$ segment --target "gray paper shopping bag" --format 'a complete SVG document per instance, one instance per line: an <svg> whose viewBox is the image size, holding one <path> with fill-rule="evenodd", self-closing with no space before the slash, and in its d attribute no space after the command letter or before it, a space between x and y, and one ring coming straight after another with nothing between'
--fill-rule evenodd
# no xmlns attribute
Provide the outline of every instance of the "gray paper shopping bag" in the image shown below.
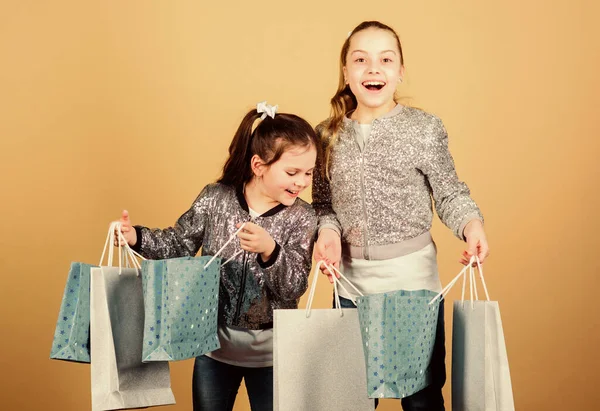
<svg viewBox="0 0 600 411"><path fill-rule="evenodd" d="M315 273L306 310L294 309L274 310L274 350L273 354L274 388L274 411L348 411L365 411L374 409L374 401L368 398L366 384L365 371L357 309L311 309L317 279L321 276L318 263Z"/></svg>
<svg viewBox="0 0 600 411"><path fill-rule="evenodd" d="M453 410L460 411L514 411L514 402L508 360L498 302L494 301L455 301L453 315L452 362L452 398Z"/></svg>
<svg viewBox="0 0 600 411"><path fill-rule="evenodd" d="M459 279L463 278L462 296L460 301L455 301L453 307L452 362L452 410L457 411L515 411L514 402L507 354L499 306L497 301L490 301L489 295L478 257L472 257L470 262L444 289L436 298L446 295ZM473 267L475 262L479 270L479 275L487 300L479 300ZM466 277L469 279L470 300L465 300Z"/></svg>
<svg viewBox="0 0 600 411"><path fill-rule="evenodd" d="M109 410L155 406L175 403L170 384L169 366L167 362L142 363L144 312L141 278L137 269L120 269L116 267L101 267L91 269L91 364L92 410Z"/></svg>
<svg viewBox="0 0 600 411"><path fill-rule="evenodd" d="M104 266L91 269L90 312L92 410L108 410L136 408L171 404L175 403L170 384L169 366L167 362L142 363L142 354L144 318L144 306L139 264L133 256L133 251L126 245L118 250L124 253L137 268L127 268ZM109 237L104 248L110 247L108 264L112 265L113 249L110 245L114 242L114 232L121 229L118 223L112 223L109 229ZM119 257L119 265L123 261Z"/></svg>

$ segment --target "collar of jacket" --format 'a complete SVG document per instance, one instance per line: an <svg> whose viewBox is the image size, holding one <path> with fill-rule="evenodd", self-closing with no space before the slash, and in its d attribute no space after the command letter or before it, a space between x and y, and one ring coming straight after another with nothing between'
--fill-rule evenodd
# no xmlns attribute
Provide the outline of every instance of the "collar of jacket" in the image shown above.
<svg viewBox="0 0 600 411"><path fill-rule="evenodd" d="M391 110L387 113L376 119L374 119L374 121L376 120L388 118L393 117L397 115L402 111L404 107L400 104L396 104L396 106ZM356 130L358 130L359 126L359 122L350 118L349 118L354 110L346 114L343 120L345 126L349 126L355 129Z"/></svg>
<svg viewBox="0 0 600 411"><path fill-rule="evenodd" d="M243 186L241 186L236 188L236 194L238 201L240 205L244 211L249 212L249 207L245 199L243 191ZM287 207L281 203L258 216L261 217L267 217L275 215Z"/></svg>

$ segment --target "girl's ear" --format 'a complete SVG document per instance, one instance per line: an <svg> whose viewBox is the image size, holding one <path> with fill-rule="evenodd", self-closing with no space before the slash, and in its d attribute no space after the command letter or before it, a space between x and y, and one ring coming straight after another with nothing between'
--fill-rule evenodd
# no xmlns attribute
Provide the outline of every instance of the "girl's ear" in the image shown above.
<svg viewBox="0 0 600 411"><path fill-rule="evenodd" d="M251 169L254 174L258 177L262 177L262 176L266 170L267 166L263 160L256 154L251 158Z"/></svg>

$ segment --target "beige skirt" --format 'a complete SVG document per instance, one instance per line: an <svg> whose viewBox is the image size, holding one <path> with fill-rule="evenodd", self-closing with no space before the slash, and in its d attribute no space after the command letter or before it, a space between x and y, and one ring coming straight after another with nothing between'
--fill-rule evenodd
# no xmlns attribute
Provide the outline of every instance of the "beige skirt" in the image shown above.
<svg viewBox="0 0 600 411"><path fill-rule="evenodd" d="M442 287L439 279L435 243L430 243L422 249L400 257L383 260L369 260L354 258L344 258L342 264L342 274L364 295L375 294L400 290L418 290L423 289L440 292ZM341 280L346 289L340 287L339 294L345 298L354 300L359 294Z"/></svg>

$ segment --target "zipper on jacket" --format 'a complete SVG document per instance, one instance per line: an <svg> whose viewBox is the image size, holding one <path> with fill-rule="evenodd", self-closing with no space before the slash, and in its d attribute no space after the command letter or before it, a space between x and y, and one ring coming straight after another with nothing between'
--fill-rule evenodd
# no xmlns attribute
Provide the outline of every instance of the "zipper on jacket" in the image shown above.
<svg viewBox="0 0 600 411"><path fill-rule="evenodd" d="M364 226L363 233L364 243L363 252L363 256L365 260L369 260L370 258L368 246L368 224L367 220L366 197L366 193L364 179L364 163L365 161L364 152L366 149L366 142L364 136L360 135L363 140L363 147L361 148L359 143L356 140L356 136L354 137L354 141L359 151L360 155L359 161L360 163L360 170L361 192L361 199L363 211L363 218ZM360 127L355 124L353 128L355 133L362 133Z"/></svg>
<svg viewBox="0 0 600 411"><path fill-rule="evenodd" d="M248 252L244 251L242 275L240 288L240 292L239 294L235 312L233 319L234 322L238 322L239 318L241 307L242 302L245 291L245 287L247 274L247 268L246 270L247 262L247 256Z"/></svg>
<svg viewBox="0 0 600 411"><path fill-rule="evenodd" d="M233 319L234 322L237 322L239 319L243 298L245 291L246 282L247 274L247 262L248 252L244 251L243 254L243 259L242 274L240 287L239 292L238 300L236 304L236 307ZM250 217L248 222L254 222L254 218Z"/></svg>
<svg viewBox="0 0 600 411"><path fill-rule="evenodd" d="M360 171L361 187L362 195L361 195L363 211L364 231L363 229L364 242L363 253L365 261L370 259L369 251L368 236L368 223L367 219L366 198L366 194L364 178L364 162L365 164L364 155L364 149L361 153L360 161L361 167Z"/></svg>

